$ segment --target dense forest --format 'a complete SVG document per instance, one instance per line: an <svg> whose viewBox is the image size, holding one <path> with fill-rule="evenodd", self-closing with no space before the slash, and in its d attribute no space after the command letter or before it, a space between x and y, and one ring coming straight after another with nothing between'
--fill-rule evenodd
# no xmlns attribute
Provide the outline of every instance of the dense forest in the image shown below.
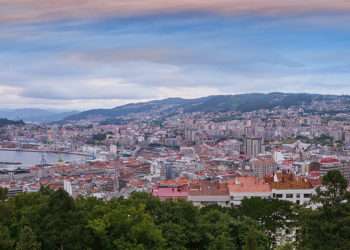
<svg viewBox="0 0 350 250"><path fill-rule="evenodd" d="M57 249L119 249L123 250L130 249L140 250L145 249L203 249L214 250L218 249L249 250L280 249L280 250L297 249L321 250L350 249L350 205L348 201L347 182L337 170L329 173L323 179L324 188L319 190L313 201L320 206L316 210L297 206L287 202L275 200L264 200L256 198L244 200L240 207L230 208L224 208L213 206L198 208L185 201L161 201L145 193L135 193L127 199L114 199L110 201L105 201L92 198L79 198L74 200L63 190L54 191L43 187L40 192L19 194L15 197L8 198L6 189L0 189L0 250L14 249L18 250ZM280 241L281 231L295 236L296 241L276 246L276 242Z"/></svg>

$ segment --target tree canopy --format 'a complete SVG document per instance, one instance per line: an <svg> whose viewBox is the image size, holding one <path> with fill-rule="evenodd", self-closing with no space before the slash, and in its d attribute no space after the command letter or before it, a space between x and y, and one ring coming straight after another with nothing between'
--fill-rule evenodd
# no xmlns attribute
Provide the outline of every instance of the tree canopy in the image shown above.
<svg viewBox="0 0 350 250"><path fill-rule="evenodd" d="M240 207L225 208L217 206L210 206L199 208L186 201L162 201L145 193L134 193L127 199L118 198L107 201L89 197L80 197L75 200L62 190L54 191L43 187L39 193L23 193L11 198L2 195L0 201L0 250L5 249L27 250L52 249L76 250L81 249L119 249L146 250L171 249L175 250L193 249L216 250L222 249L243 250L292 249L311 250L315 249L326 250L341 250L350 249L350 207L348 200L347 183L340 173L331 171L323 179L324 188L319 190L314 202L318 206L314 209L301 207L288 202L255 198L245 199ZM282 230L296 232L296 241L278 246L276 235ZM0 188L0 194L6 194L6 190Z"/></svg>

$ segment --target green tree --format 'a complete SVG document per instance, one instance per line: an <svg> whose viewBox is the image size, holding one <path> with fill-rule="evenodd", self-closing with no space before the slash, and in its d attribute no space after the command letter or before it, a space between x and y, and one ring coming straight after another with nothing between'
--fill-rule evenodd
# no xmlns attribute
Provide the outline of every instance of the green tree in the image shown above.
<svg viewBox="0 0 350 250"><path fill-rule="evenodd" d="M294 250L295 249L293 245L294 244L286 243L288 244L281 245L276 248L276 250Z"/></svg>
<svg viewBox="0 0 350 250"><path fill-rule="evenodd" d="M145 207L145 212L149 213L154 220L154 222L162 231L168 245L167 248L172 248L176 249L177 247L181 248L184 247L188 249L198 249L200 240L198 229L199 209L191 204L190 202L184 201L165 201L161 202L160 200L153 197L148 194L142 193L134 193L129 199L122 201L133 207L144 205Z"/></svg>
<svg viewBox="0 0 350 250"><path fill-rule="evenodd" d="M247 199L244 199L239 209L241 215L243 215L253 219L261 226L269 238L272 246L276 244L276 235L279 230L284 229L290 228L296 226L297 222L296 209L293 204L287 201L275 200L277 199L269 200L255 197Z"/></svg>
<svg viewBox="0 0 350 250"><path fill-rule="evenodd" d="M109 201L100 200L93 198L79 198L75 200L62 190L54 191L43 187L38 193L24 193L0 202L0 249L62 249L66 250L95 249L113 250L118 249L134 250L193 249L213 250L220 249L234 249L241 250L246 247L264 250L269 249L269 242L264 232L268 220L261 215L270 214L265 212L258 216L254 216L253 209L248 206L245 213L237 209L214 206L199 208L186 201L162 201L144 193L134 193L127 199L113 199ZM270 212L270 207L264 204L267 208Z"/></svg>
<svg viewBox="0 0 350 250"><path fill-rule="evenodd" d="M37 241L36 236L33 232L31 228L27 226L25 226L21 231L19 238L19 240L16 244L16 250L40 250L41 248L41 243Z"/></svg>
<svg viewBox="0 0 350 250"><path fill-rule="evenodd" d="M302 218L301 228L299 236L298 248L308 250L316 249L323 250L345 250L350 249L350 206L348 198L349 194L346 190L347 185L346 181L339 171L329 171L322 179L323 188L319 189L314 200L315 203L320 206L317 210L304 209L301 214Z"/></svg>
<svg viewBox="0 0 350 250"><path fill-rule="evenodd" d="M143 206L135 207L130 207L120 204L120 202L114 201L111 206L101 218L97 218L90 220L88 226L99 240L102 249L162 249L165 243L160 230L155 225L152 219L152 217L145 213Z"/></svg>
<svg viewBox="0 0 350 250"><path fill-rule="evenodd" d="M232 217L227 214L220 211L214 208L210 210L206 211L201 215L199 223L199 230L201 241L200 249L220 249L218 248L221 244L221 243L227 247L226 249L231 249L235 248L235 244L233 238L228 236L231 235L231 226L234 222ZM222 242L219 242L218 239L222 239Z"/></svg>
<svg viewBox="0 0 350 250"><path fill-rule="evenodd" d="M10 234L8 228L0 225L0 250L6 250L13 249L14 241L11 239Z"/></svg>
<svg viewBox="0 0 350 250"><path fill-rule="evenodd" d="M247 236L245 244L243 250L257 250L258 248L256 238L254 234L254 232L249 232L248 236Z"/></svg>
<svg viewBox="0 0 350 250"><path fill-rule="evenodd" d="M39 226L40 234L38 234L43 245L42 244L43 249L83 249L86 243L88 234L86 227L86 222L82 216L81 213L76 207L74 200L63 190L61 189L48 195L47 203L40 210L41 218L37 221L41 224Z"/></svg>
<svg viewBox="0 0 350 250"><path fill-rule="evenodd" d="M232 242L232 238L226 233L222 233L211 241L208 247L208 250L233 250L237 249L236 245Z"/></svg>
<svg viewBox="0 0 350 250"><path fill-rule="evenodd" d="M331 171L329 171L322 179L322 188L318 188L317 193L317 194L314 200L317 202L322 204L322 207L326 209L331 208L337 206L348 198L348 194L347 189L348 183L347 181L339 171L335 170Z"/></svg>
<svg viewBox="0 0 350 250"><path fill-rule="evenodd" d="M8 190L9 189L5 188L0 187L0 201L3 201L7 199Z"/></svg>

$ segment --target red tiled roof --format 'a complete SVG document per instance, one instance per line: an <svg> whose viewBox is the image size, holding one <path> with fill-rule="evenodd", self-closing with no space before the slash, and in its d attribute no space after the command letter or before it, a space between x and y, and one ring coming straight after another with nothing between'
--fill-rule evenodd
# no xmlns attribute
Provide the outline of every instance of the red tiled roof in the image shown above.
<svg viewBox="0 0 350 250"><path fill-rule="evenodd" d="M189 194L193 196L203 196L228 195L229 193L228 188L226 183L213 182L207 181L200 181L196 183L191 183L190 187Z"/></svg>
<svg viewBox="0 0 350 250"><path fill-rule="evenodd" d="M326 158L322 158L320 161L321 164L326 164L335 163L339 163L339 160L333 157L324 157Z"/></svg>
<svg viewBox="0 0 350 250"><path fill-rule="evenodd" d="M228 187L231 194L232 191L232 193L236 192L237 193L248 192L252 193L257 192L271 192L271 188L269 184L265 182L264 181L252 176L246 176L244 177L236 177L236 179L228 182Z"/></svg>
<svg viewBox="0 0 350 250"><path fill-rule="evenodd" d="M152 191L152 195L156 197L163 198L178 198L182 197L184 198L188 196L188 190L184 188L178 188L164 187L161 187L157 188Z"/></svg>
<svg viewBox="0 0 350 250"><path fill-rule="evenodd" d="M278 182L274 182L274 177L266 177L265 180L270 184L273 189L309 189L313 187L308 179L307 179L303 177L295 176L292 174L283 174L279 173L277 174Z"/></svg>

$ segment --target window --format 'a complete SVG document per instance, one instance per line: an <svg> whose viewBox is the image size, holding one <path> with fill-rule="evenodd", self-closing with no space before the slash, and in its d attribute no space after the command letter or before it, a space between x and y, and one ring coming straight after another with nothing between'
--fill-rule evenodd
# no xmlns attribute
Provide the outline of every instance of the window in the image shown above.
<svg viewBox="0 0 350 250"><path fill-rule="evenodd" d="M298 193L297 195L296 193L296 198L300 198L300 193Z"/></svg>
<svg viewBox="0 0 350 250"><path fill-rule="evenodd" d="M311 198L311 194L307 193L305 195L304 193L304 198Z"/></svg>
<svg viewBox="0 0 350 250"><path fill-rule="evenodd" d="M276 198L283 198L283 195L281 194L276 194Z"/></svg>
<svg viewBox="0 0 350 250"><path fill-rule="evenodd" d="M298 200L297 199L296 204L300 205L300 200Z"/></svg>
<svg viewBox="0 0 350 250"><path fill-rule="evenodd" d="M286 198L290 198L288 199L293 198L293 194L286 194Z"/></svg>

